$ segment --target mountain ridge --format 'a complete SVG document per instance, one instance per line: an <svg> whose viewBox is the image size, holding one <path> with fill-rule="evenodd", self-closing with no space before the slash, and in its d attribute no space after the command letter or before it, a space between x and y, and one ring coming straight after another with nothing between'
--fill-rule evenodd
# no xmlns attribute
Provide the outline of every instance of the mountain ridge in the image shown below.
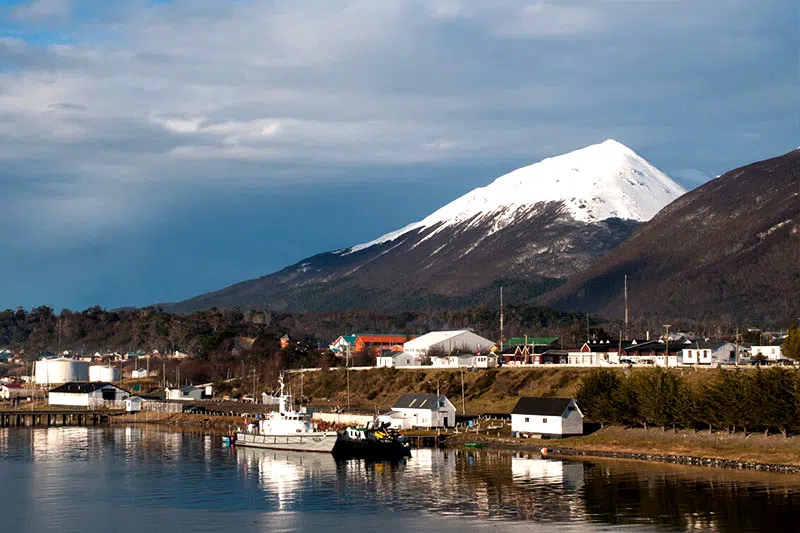
<svg viewBox="0 0 800 533"><path fill-rule="evenodd" d="M357 309L399 310L470 305L489 297L500 277L521 290L510 299L527 300L549 291L617 245L662 206L685 192L679 185L623 144L611 140L547 159L500 176L486 186L475 189L449 203L419 221L365 243L312 256L271 274L167 306L172 311L188 311L212 307L261 307L289 311L323 311Z"/></svg>
<svg viewBox="0 0 800 533"><path fill-rule="evenodd" d="M630 312L634 314L658 314L665 317L726 317L732 321L751 321L757 324L796 318L800 313L797 297L800 292L800 149L783 155L734 169L688 193L667 206L655 217L582 273L539 298L538 302L564 309L576 309L621 317L623 277L628 274ZM666 247L661 244L676 242L676 236L683 237L677 247Z"/></svg>

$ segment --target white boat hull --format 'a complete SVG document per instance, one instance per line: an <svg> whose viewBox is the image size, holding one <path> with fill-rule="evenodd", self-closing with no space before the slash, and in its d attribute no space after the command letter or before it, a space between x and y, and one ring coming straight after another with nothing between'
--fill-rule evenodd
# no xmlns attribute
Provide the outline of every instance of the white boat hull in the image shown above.
<svg viewBox="0 0 800 533"><path fill-rule="evenodd" d="M281 435L264 435L242 432L236 432L236 438L235 445L240 446L292 451L301 451L331 453L338 439L338 434L334 432L301 433Z"/></svg>

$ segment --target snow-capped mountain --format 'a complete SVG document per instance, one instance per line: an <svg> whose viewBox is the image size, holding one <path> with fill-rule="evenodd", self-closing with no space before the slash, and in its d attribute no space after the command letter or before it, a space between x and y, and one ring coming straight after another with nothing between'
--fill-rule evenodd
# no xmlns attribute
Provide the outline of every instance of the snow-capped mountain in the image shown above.
<svg viewBox="0 0 800 533"><path fill-rule="evenodd" d="M503 277L511 299L527 299L546 291L583 269L634 231L638 226L685 192L683 188L627 147L613 139L559 156L550 158L503 175L486 186L475 189L420 220L374 240L345 249L314 256L271 275L248 281L174 305L173 309L184 311L213 306L266 307L283 310L310 311L363 308L384 309L406 309L479 303L494 292L493 283Z"/></svg>
<svg viewBox="0 0 800 533"><path fill-rule="evenodd" d="M348 251L353 252L381 243L394 240L410 231L437 226L434 234L467 221L479 222L485 218L492 218L497 227L513 222L524 212L541 202L562 202L565 210L573 219L589 223L615 218L644 222L653 217L660 209L687 191L626 146L610 138L602 143L593 145L562 155L546 159L503 175L487 186L478 188L451 202L420 221L366 243L353 247Z"/></svg>

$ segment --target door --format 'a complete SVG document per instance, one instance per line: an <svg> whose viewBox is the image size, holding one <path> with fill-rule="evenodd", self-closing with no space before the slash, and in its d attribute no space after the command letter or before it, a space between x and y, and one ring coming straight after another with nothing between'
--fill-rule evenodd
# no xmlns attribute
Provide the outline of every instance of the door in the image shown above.
<svg viewBox="0 0 800 533"><path fill-rule="evenodd" d="M444 418L444 427L449 427L448 422L448 418L446 415Z"/></svg>

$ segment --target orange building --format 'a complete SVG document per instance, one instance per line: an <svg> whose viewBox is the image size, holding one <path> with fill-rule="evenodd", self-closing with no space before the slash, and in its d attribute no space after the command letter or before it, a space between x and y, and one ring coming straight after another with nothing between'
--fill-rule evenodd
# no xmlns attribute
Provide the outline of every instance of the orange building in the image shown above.
<svg viewBox="0 0 800 533"><path fill-rule="evenodd" d="M354 347L356 352L373 352L378 354L384 351L402 351L402 345L411 338L405 335L387 334L361 334L356 337Z"/></svg>

